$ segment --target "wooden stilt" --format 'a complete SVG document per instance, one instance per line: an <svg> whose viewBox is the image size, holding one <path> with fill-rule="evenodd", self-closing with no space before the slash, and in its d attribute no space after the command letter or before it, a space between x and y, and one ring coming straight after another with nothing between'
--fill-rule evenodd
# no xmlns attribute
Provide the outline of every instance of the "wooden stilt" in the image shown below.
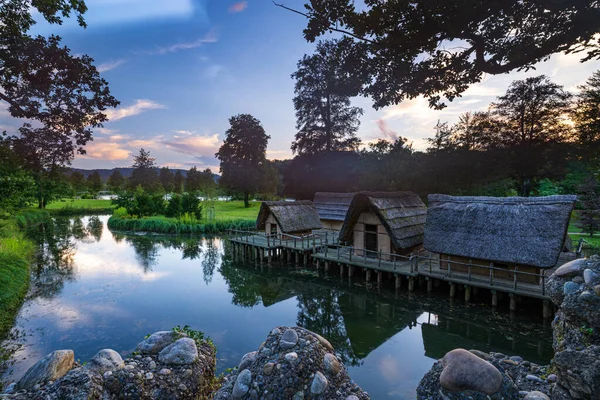
<svg viewBox="0 0 600 400"><path fill-rule="evenodd" d="M492 290L491 292L492 296L492 307L495 308L497 307L498 303L498 294L496 290Z"/></svg>
<svg viewBox="0 0 600 400"><path fill-rule="evenodd" d="M454 299L456 292L456 285L454 283L450 283L450 298Z"/></svg>
<svg viewBox="0 0 600 400"><path fill-rule="evenodd" d="M371 279L371 270L367 269L366 274L366 282L369 282Z"/></svg>
<svg viewBox="0 0 600 400"><path fill-rule="evenodd" d="M510 311L516 311L517 307L517 297L513 293L509 293L510 303Z"/></svg>
<svg viewBox="0 0 600 400"><path fill-rule="evenodd" d="M470 302L471 298L471 293L472 289L471 286L467 285L464 286L465 290L465 302Z"/></svg>
<svg viewBox="0 0 600 400"><path fill-rule="evenodd" d="M409 277L408 288L409 292L413 292L414 291L414 287L415 281L414 277Z"/></svg>
<svg viewBox="0 0 600 400"><path fill-rule="evenodd" d="M344 264L340 264L339 266L339 270L340 276L343 276L344 274Z"/></svg>
<svg viewBox="0 0 600 400"><path fill-rule="evenodd" d="M550 301L548 300L544 300L543 303L543 318L547 320L551 319L552 317L552 306Z"/></svg>
<svg viewBox="0 0 600 400"><path fill-rule="evenodd" d="M401 288L401 276L399 275L395 275L395 289L398 290Z"/></svg>
<svg viewBox="0 0 600 400"><path fill-rule="evenodd" d="M427 292L431 293L433 290L433 279L428 277L427 278Z"/></svg>
<svg viewBox="0 0 600 400"><path fill-rule="evenodd" d="M377 284L378 286L381 285L383 276L383 273L381 271L377 271Z"/></svg>

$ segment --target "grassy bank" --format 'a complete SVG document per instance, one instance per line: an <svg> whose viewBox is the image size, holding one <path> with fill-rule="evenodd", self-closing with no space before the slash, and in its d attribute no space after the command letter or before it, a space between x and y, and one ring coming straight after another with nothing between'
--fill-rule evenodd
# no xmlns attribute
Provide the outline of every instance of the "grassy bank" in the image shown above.
<svg viewBox="0 0 600 400"><path fill-rule="evenodd" d="M573 234L569 234L573 242L573 245L576 247L579 242L580 239L582 239L586 242L587 242L590 247L593 247L600 248L600 235L596 234L593 238L588 235Z"/></svg>
<svg viewBox="0 0 600 400"><path fill-rule="evenodd" d="M223 202L217 201L209 205L203 204L203 216L202 220L196 221L192 221L185 219L169 218L162 216L157 216L138 218L133 218L120 212L116 212L108 221L108 227L114 230L121 231L148 232L166 234L208 234L223 233L230 229L239 229L243 230L254 229L258 212L260 208L260 203L254 201L249 208L245 208L242 201ZM215 215L210 220L208 215Z"/></svg>
<svg viewBox="0 0 600 400"><path fill-rule="evenodd" d="M54 215L67 216L102 214L112 214L114 207L110 200L84 199L64 199L50 203L45 209Z"/></svg>
<svg viewBox="0 0 600 400"><path fill-rule="evenodd" d="M24 212L12 218L0 220L0 336L0 340L4 338L12 326L16 315L21 305L28 288L29 280L29 263L34 251L34 244L25 238L22 230L26 227L47 221L49 217L48 212L33 210Z"/></svg>

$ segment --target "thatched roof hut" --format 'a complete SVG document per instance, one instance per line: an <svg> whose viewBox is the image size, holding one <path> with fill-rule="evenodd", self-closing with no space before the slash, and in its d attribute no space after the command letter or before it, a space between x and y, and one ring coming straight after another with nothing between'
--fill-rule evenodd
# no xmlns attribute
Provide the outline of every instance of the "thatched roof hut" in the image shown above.
<svg viewBox="0 0 600 400"><path fill-rule="evenodd" d="M340 242L349 241L352 237L357 222L362 213L374 213L387 232L395 249L408 249L414 246L420 245L423 241L424 227L427 211L425 204L415 193L404 191L397 192L360 192L355 195L349 208L343 225L340 232Z"/></svg>
<svg viewBox="0 0 600 400"><path fill-rule="evenodd" d="M347 212L355 193L345 193L323 192L316 192L313 201L321 220L344 221Z"/></svg>
<svg viewBox="0 0 600 400"><path fill-rule="evenodd" d="M271 216L279 227L278 232L289 234L311 231L322 227L317 211L312 202L307 199L302 201L289 202L283 201L268 201L262 203L257 219L256 224L257 230L264 230L269 219Z"/></svg>
<svg viewBox="0 0 600 400"><path fill-rule="evenodd" d="M577 196L557 196L522 198L518 197L503 198L485 197L457 197L435 194L428 197L429 203L425 233L424 248L431 252L473 259L488 260L494 262L525 265L542 268L554 267L562 251L570 217Z"/></svg>

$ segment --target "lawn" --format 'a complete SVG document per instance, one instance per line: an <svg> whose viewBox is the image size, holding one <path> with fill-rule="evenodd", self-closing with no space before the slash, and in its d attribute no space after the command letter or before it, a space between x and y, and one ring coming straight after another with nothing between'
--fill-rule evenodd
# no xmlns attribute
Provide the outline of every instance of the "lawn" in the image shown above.
<svg viewBox="0 0 600 400"><path fill-rule="evenodd" d="M63 199L58 201L52 202L46 206L47 210L56 210L68 208L85 209L103 209L112 208L111 200L84 199Z"/></svg>
<svg viewBox="0 0 600 400"><path fill-rule="evenodd" d="M580 237L590 245L588 246L600 248L600 234L595 234L592 238L588 235L569 234L573 242L573 244L575 247L579 243Z"/></svg>
<svg viewBox="0 0 600 400"><path fill-rule="evenodd" d="M250 202L250 207L245 209L243 201L215 201L211 203L203 203L203 222L209 222L209 216L211 204L214 208L214 220L217 221L244 220L256 220L260 208L261 202Z"/></svg>

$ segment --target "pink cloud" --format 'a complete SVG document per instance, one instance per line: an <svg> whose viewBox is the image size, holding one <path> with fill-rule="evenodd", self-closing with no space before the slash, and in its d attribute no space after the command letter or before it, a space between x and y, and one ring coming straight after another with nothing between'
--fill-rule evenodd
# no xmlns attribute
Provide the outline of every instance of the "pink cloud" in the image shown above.
<svg viewBox="0 0 600 400"><path fill-rule="evenodd" d="M242 1L234 3L232 6L229 7L229 12L236 13L238 13L244 11L247 7L248 4L247 1Z"/></svg>
<svg viewBox="0 0 600 400"><path fill-rule="evenodd" d="M131 152L123 147L118 143L112 142L90 142L86 147L86 155L83 157L87 158L105 160L111 161L120 160L125 160L130 158Z"/></svg>
<svg viewBox="0 0 600 400"><path fill-rule="evenodd" d="M376 121L377 126L379 129L384 138L393 142L395 142L398 138L398 134L388 126L387 122L382 118L381 118Z"/></svg>

